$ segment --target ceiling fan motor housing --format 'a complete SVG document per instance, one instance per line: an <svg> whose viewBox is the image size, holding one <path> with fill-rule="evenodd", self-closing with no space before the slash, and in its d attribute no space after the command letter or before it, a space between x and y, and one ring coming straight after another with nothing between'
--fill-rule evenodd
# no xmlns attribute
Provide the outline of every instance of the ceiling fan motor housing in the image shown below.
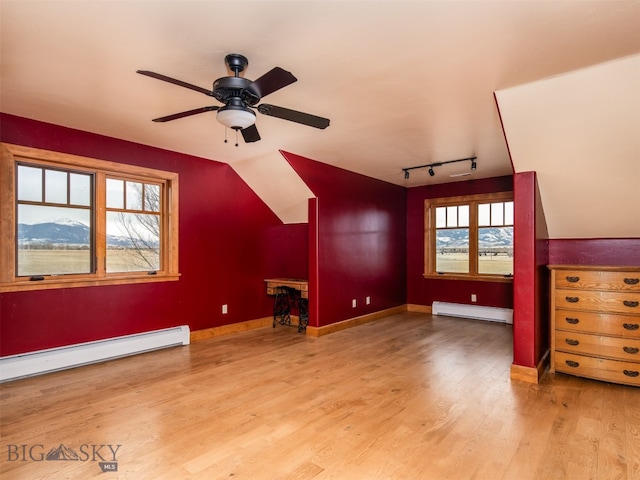
<svg viewBox="0 0 640 480"><path fill-rule="evenodd" d="M231 98L238 98L245 102L248 105L256 105L260 100L260 96L251 86L253 82L242 77L223 77L214 81L213 86L213 96L222 103L226 104Z"/></svg>

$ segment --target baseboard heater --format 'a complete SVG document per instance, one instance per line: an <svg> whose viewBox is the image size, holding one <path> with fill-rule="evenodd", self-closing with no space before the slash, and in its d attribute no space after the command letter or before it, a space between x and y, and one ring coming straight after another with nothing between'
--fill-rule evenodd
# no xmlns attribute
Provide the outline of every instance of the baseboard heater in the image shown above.
<svg viewBox="0 0 640 480"><path fill-rule="evenodd" d="M453 316L483 320L513 324L513 310L505 308L482 306L434 301L432 305L432 315L438 315Z"/></svg>
<svg viewBox="0 0 640 480"><path fill-rule="evenodd" d="M0 383L21 378L70 368L169 347L181 345L188 345L190 341L190 331L188 325L170 328L113 338L20 354L0 358Z"/></svg>

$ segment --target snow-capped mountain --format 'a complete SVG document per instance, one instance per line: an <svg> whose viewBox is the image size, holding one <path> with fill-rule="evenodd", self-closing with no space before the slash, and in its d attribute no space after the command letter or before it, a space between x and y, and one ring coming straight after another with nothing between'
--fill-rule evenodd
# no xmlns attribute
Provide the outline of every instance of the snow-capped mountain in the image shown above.
<svg viewBox="0 0 640 480"><path fill-rule="evenodd" d="M29 225L29 224L18 223L18 244L60 244L83 245L89 246L90 240L90 230L88 226L80 222L68 219L63 219L53 222L46 222Z"/></svg>
<svg viewBox="0 0 640 480"><path fill-rule="evenodd" d="M23 246L28 245L63 245L77 247L88 247L90 244L90 230L88 226L78 221L66 218L50 222L45 222L33 224L18 223L18 244ZM107 246L131 247L131 241L127 237L107 235Z"/></svg>
<svg viewBox="0 0 640 480"><path fill-rule="evenodd" d="M513 228L495 227L484 227L479 229L479 245L482 248L497 247L506 247L513 246ZM441 248L448 247L467 247L469 242L469 235L467 229L452 229L439 231L436 237L436 245Z"/></svg>

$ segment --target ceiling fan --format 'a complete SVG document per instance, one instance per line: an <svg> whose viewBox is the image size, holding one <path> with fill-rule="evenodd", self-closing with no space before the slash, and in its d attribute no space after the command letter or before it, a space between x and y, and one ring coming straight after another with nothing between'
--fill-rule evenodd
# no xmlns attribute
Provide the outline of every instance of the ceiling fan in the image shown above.
<svg viewBox="0 0 640 480"><path fill-rule="evenodd" d="M214 81L212 90L207 89L147 70L137 70L137 73L193 90L214 98L225 105L221 106L206 106L154 119L153 122L165 122L210 111L217 111L217 120L227 127L241 132L244 141L248 143L259 141L261 137L255 125L256 117L255 110L262 114L325 130L331 121L325 118L265 103L258 104L262 98L298 80L289 72L279 67L275 67L254 81L241 77L240 73L244 71L248 65L247 58L239 54L228 54L225 58L225 64L235 75L220 78Z"/></svg>

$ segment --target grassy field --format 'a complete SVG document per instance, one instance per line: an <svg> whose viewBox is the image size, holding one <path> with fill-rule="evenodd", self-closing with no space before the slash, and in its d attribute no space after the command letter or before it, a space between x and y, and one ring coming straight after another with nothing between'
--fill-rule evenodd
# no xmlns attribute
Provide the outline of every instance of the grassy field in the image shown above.
<svg viewBox="0 0 640 480"><path fill-rule="evenodd" d="M90 273L90 252L86 250L18 250L18 264L20 268L18 275L22 276L39 275L84 273ZM149 271L159 269L159 262L156 253L149 251L145 252L145 256L156 268L151 267L147 264L137 255L131 251L124 249L120 250L107 250L107 272Z"/></svg>
<svg viewBox="0 0 640 480"><path fill-rule="evenodd" d="M497 255L493 256L480 256L478 263L479 274L488 274L505 275L513 273L513 258L506 255ZM436 256L436 271L442 272L459 273L468 273L468 255L461 253L448 253Z"/></svg>

